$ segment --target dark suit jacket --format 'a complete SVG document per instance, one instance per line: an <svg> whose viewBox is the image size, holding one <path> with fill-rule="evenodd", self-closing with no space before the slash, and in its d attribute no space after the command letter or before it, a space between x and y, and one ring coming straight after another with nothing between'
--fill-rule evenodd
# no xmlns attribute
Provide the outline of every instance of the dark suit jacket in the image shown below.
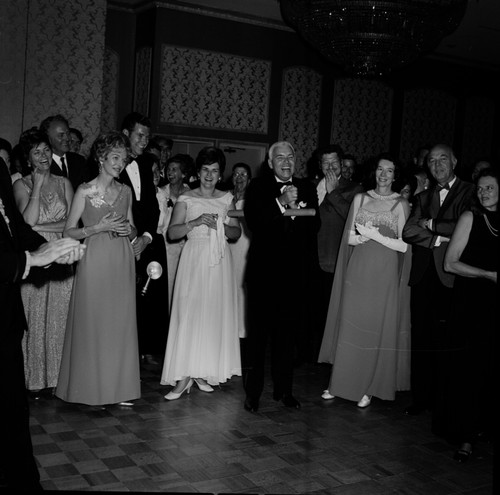
<svg viewBox="0 0 500 495"><path fill-rule="evenodd" d="M437 247L433 247L438 236L450 238L460 215L469 208L474 191L474 186L470 183L463 181L457 177L455 182L445 198L443 204L439 207L439 193L436 185L416 195L413 204L412 212L403 230L403 240L412 245L412 264L409 283L410 286L417 284L422 278L429 264L434 263L441 282L445 287L452 287L454 282L454 275L444 271L443 263L445 254L449 243L445 242ZM433 218L433 231L418 226L419 220Z"/></svg>
<svg viewBox="0 0 500 495"><path fill-rule="evenodd" d="M318 249L319 263L322 270L330 273L334 273L339 248L342 237L344 227L349 211L350 207L355 195L364 191L363 187L356 182L348 181L340 177L338 187L326 195L319 208L321 222L321 226L318 235Z"/></svg>
<svg viewBox="0 0 500 495"><path fill-rule="evenodd" d="M246 277L247 283L257 283L263 291L269 289L271 293L281 290L290 294L295 291L307 290L306 285L310 284L312 272L317 268L317 234L320 224L317 193L314 185L307 179L294 178L293 183L298 189L298 202L306 203L305 207L316 209L315 217L284 217L275 199L280 195L280 184L276 182L273 173L265 176L253 179L248 186L245 196L244 215L252 236L247 258Z"/></svg>
<svg viewBox="0 0 500 495"><path fill-rule="evenodd" d="M73 187L74 192L80 184L90 179L87 169L86 161L84 157L76 153L70 152L65 153L65 159L68 170L68 177ZM62 170L53 159L50 170L53 175L62 176Z"/></svg>
<svg viewBox="0 0 500 495"><path fill-rule="evenodd" d="M139 171L141 187L141 198L139 202L136 197L134 188L126 170L123 171L120 176L120 181L127 185L131 188L133 197L132 210L133 217L138 237L145 232L149 232L154 237L157 230L160 212L158 202L156 196L156 191L153 180L152 164L152 160L144 154L135 159L139 166Z"/></svg>
<svg viewBox="0 0 500 495"><path fill-rule="evenodd" d="M44 238L32 230L26 223L15 205L12 189L11 179L4 164L0 162L0 197L3 203L6 215L9 220L9 228L4 218L0 213L0 319L0 346L6 346L22 339L23 333L27 326L20 291L20 282L26 266L26 259L25 250L32 251L45 242Z"/></svg>

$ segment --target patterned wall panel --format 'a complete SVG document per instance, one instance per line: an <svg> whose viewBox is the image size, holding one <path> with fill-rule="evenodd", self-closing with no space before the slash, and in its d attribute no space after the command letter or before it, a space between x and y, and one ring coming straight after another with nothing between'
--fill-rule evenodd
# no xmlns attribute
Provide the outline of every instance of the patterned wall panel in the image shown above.
<svg viewBox="0 0 500 495"><path fill-rule="evenodd" d="M115 51L110 48L106 47L104 54L104 63L102 96L101 111L101 130L105 131L113 129L117 129L120 123L117 120L117 106L118 92L119 70L119 56Z"/></svg>
<svg viewBox="0 0 500 495"><path fill-rule="evenodd" d="M30 2L28 25L28 35L24 113L24 128L39 124L44 117L60 112L69 120L71 125L80 129L86 137L83 151L86 152L99 131L100 123L106 5L106 0L69 1L65 0L39 0Z"/></svg>
<svg viewBox="0 0 500 495"><path fill-rule="evenodd" d="M416 150L423 145L431 145L438 142L453 145L457 101L455 97L443 91L435 89L414 89L405 91L401 134L400 157L404 163L411 163Z"/></svg>
<svg viewBox="0 0 500 495"><path fill-rule="evenodd" d="M136 55L135 79L134 110L139 112L145 115L149 115L150 84L151 82L152 56L152 47L143 47L138 49Z"/></svg>
<svg viewBox="0 0 500 495"><path fill-rule="evenodd" d="M487 98L476 96L466 101L464 129L463 136L463 143L461 161L465 167L470 167L477 161L482 158L490 156L492 152L491 147L493 136L495 113L495 102Z"/></svg>
<svg viewBox="0 0 500 495"><path fill-rule="evenodd" d="M283 71L281 99L281 108L279 134L279 140L289 141L294 147L296 151L296 166L295 175L304 177L307 173L306 163L318 145L318 141L322 82L322 76L312 69L305 67L291 67Z"/></svg>
<svg viewBox="0 0 500 495"><path fill-rule="evenodd" d="M331 142L338 144L342 147L345 153L352 153L360 163L389 149L390 143L393 91L389 86L380 81L360 79L344 78L335 81L332 123Z"/></svg>
<svg viewBox="0 0 500 495"><path fill-rule="evenodd" d="M23 107L22 102L24 86L25 55L27 24L26 20L28 4L27 0L1 2L0 17L0 137L6 139L13 145L17 143L22 129L22 119Z"/></svg>
<svg viewBox="0 0 500 495"><path fill-rule="evenodd" d="M267 133L271 63L267 61L202 50L167 45L162 46L160 113L162 123L185 126L248 132L263 134Z"/></svg>

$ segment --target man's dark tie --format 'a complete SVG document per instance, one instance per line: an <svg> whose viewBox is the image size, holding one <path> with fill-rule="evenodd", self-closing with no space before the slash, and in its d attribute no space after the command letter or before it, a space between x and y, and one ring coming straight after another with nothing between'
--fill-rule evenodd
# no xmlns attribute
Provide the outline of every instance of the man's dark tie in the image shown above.
<svg viewBox="0 0 500 495"><path fill-rule="evenodd" d="M64 157L61 157L62 174L64 177L68 177L68 173L67 168Z"/></svg>
<svg viewBox="0 0 500 495"><path fill-rule="evenodd" d="M447 183L443 184L445 185L441 185L437 184L439 185L437 186L439 191L443 189L450 190L450 185Z"/></svg>

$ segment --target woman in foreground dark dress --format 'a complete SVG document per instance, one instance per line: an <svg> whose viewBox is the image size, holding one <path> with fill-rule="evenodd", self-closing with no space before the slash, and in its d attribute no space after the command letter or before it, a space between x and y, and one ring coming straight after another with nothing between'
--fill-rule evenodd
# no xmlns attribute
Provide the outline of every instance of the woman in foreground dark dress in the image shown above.
<svg viewBox="0 0 500 495"><path fill-rule="evenodd" d="M492 401L496 384L493 380L494 334L497 329L497 309L498 231L498 169L489 168L481 171L476 179L477 204L473 209L462 214L453 233L444 261L445 270L457 275L455 282L452 315L446 338L447 353L443 365L441 388L437 405L433 413L433 432L460 446L453 457L459 462L465 462L470 458L474 444L482 436L492 435L493 417L496 410Z"/></svg>
<svg viewBox="0 0 500 495"><path fill-rule="evenodd" d="M130 241L136 234L132 216L132 193L130 188L116 180L129 161L129 139L120 132L111 132L99 136L93 146L93 153L99 166L99 175L88 183L83 184L77 189L64 231L64 236L85 240L87 255L77 266L67 323L62 360L56 396L68 402L95 405L123 403L140 397L139 359L136 312L134 253ZM78 225L80 218L84 224L82 229Z"/></svg>

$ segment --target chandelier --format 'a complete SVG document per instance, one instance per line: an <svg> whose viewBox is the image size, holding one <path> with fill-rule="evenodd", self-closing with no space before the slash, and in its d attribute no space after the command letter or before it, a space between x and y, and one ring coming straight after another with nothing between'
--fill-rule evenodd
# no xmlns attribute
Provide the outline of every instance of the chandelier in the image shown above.
<svg viewBox="0 0 500 495"><path fill-rule="evenodd" d="M408 65L423 55L432 51L444 37L452 33L458 26L464 15L468 0L279 0L283 19L309 43L331 62L343 67L346 72L363 76L379 76Z"/></svg>

